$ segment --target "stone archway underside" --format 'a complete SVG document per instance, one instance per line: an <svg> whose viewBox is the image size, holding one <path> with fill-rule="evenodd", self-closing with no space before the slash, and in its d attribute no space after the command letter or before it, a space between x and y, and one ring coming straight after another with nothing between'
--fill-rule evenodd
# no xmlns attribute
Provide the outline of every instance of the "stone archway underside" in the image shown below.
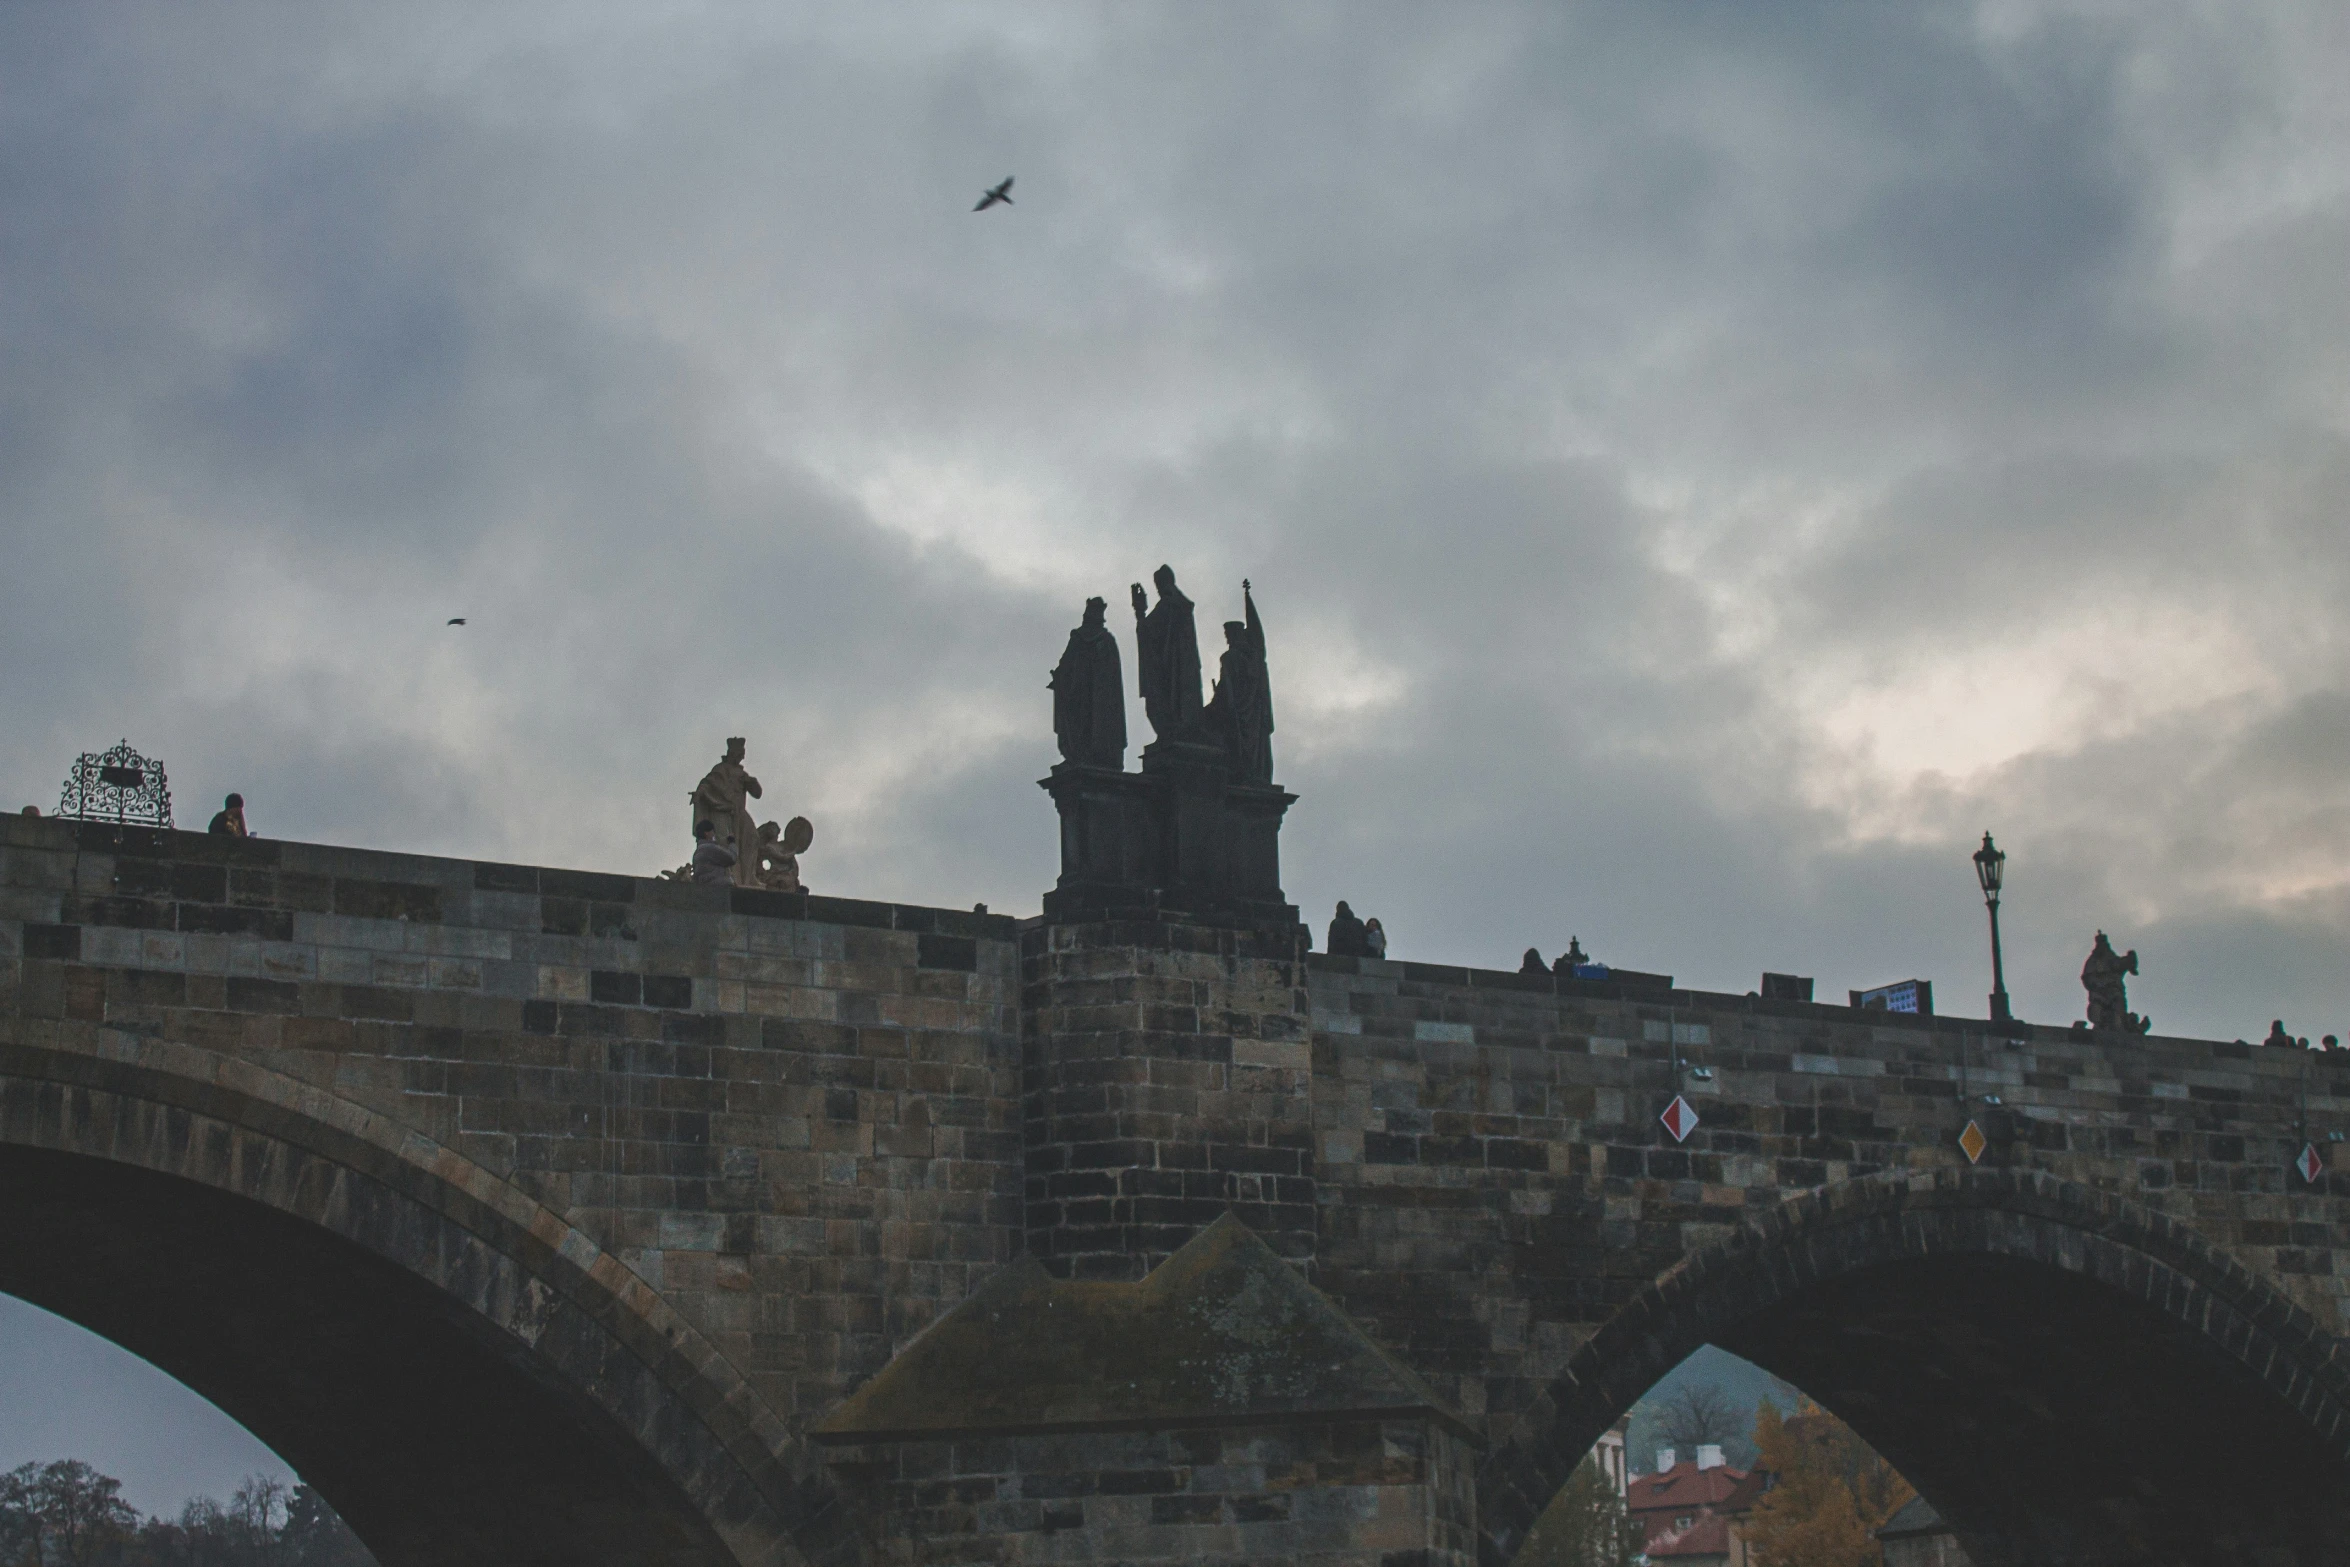
<svg viewBox="0 0 2350 1567"><path fill-rule="evenodd" d="M1490 1455L1480 1472L1481 1556L1506 1563L1536 1514L1604 1427L1686 1354L1710 1341L1791 1380L1853 1425L1951 1517L1981 1567L2011 1564L2266 1563L2278 1567L2350 1562L2350 1360L2306 1314L2179 1225L2121 1200L2024 1171L1874 1177L1806 1195L1664 1275L1601 1329L1547 1393L1522 1439Z"/></svg>
<svg viewBox="0 0 2350 1567"><path fill-rule="evenodd" d="M101 1333L172 1374L243 1422L318 1488L386 1564L676 1563L686 1567L847 1559L854 1549L822 1472L790 1461L777 1422L685 1322L587 1238L479 1166L329 1094L209 1052L149 1040L109 1057L29 1046L0 1046L0 1287Z"/></svg>

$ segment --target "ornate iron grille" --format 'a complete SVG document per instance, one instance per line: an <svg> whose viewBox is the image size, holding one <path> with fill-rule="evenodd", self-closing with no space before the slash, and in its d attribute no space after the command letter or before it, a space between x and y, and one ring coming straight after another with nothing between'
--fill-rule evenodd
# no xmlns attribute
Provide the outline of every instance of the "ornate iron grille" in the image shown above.
<svg viewBox="0 0 2350 1567"><path fill-rule="evenodd" d="M103 753L83 753L63 785L58 812L59 817L148 827L171 828L174 824L166 774L161 762L141 756L125 741Z"/></svg>

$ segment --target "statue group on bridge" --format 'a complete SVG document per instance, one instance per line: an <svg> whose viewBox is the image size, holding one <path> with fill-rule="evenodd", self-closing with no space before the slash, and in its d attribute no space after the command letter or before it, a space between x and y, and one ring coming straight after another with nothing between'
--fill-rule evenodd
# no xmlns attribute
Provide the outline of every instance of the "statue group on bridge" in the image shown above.
<svg viewBox="0 0 2350 1567"><path fill-rule="evenodd" d="M1300 922L1281 892L1277 841L1281 818L1295 798L1274 784L1273 713L1265 630L1248 580L1242 583L1242 618L1230 621L1211 691L1204 693L1194 603L1180 588L1171 565L1155 571L1156 601L1140 582L1131 585L1139 697L1156 738L1143 749L1139 773L1125 771L1128 695L1117 639L1106 623L1106 599L1091 597L1050 675L1055 736L1062 760L1040 784L1053 795L1062 823L1062 875L1045 900L1048 916L1181 911L1187 918L1266 930L1295 931Z"/></svg>
<svg viewBox="0 0 2350 1567"><path fill-rule="evenodd" d="M792 892L803 891L797 857L812 844L813 830L808 818L795 816L786 823L757 823L751 802L763 796L762 784L745 767L747 744L743 737L729 737L722 759L708 771L689 796L695 848L687 865L662 873L662 879Z"/></svg>
<svg viewBox="0 0 2350 1567"><path fill-rule="evenodd" d="M1265 635L1248 580L1243 583L1244 619L1225 623L1226 640L1212 697L1202 702L1202 668L1194 619L1194 603L1179 590L1173 568L1163 564L1152 576L1159 595L1154 606L1140 582L1130 586L1138 653L1138 686L1149 721L1158 740L1218 746L1226 753L1235 782L1270 786L1273 772L1271 738L1274 728ZM1088 599L1081 624L1074 629L1048 683L1054 694L1054 730L1062 757L1074 764L1122 769L1127 741L1123 676L1117 642L1105 624L1106 600Z"/></svg>

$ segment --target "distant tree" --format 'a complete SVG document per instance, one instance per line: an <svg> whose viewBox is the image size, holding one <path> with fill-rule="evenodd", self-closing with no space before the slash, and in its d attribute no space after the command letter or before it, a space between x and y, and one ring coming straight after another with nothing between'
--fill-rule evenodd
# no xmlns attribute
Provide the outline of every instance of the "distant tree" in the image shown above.
<svg viewBox="0 0 2350 1567"><path fill-rule="evenodd" d="M1766 1400L1758 1409L1754 1432L1759 1466L1775 1476L1742 1531L1758 1567L1873 1567L1883 1559L1874 1530L1916 1493L1900 1475L1841 1422L1807 1400L1794 1416L1784 1417Z"/></svg>
<svg viewBox="0 0 2350 1567"><path fill-rule="evenodd" d="M1514 1559L1512 1567L1634 1567L1643 1538L1611 1480L1593 1456L1587 1456L1537 1520Z"/></svg>
<svg viewBox="0 0 2350 1567"><path fill-rule="evenodd" d="M142 1567L375 1567L374 1560L330 1506L305 1485L288 1489L283 1482L265 1475L250 1475L225 1504L205 1496L186 1502L176 1521L152 1520L141 1535Z"/></svg>
<svg viewBox="0 0 2350 1567"><path fill-rule="evenodd" d="M286 1512L287 1489L283 1482L266 1475L250 1474L242 1481L223 1511L231 1533L253 1567L275 1567L287 1557L279 1536Z"/></svg>
<svg viewBox="0 0 2350 1567"><path fill-rule="evenodd" d="M31 1481L37 1470L35 1465L29 1464L0 1475L0 1567L38 1567L41 1537L39 1516L31 1501Z"/></svg>
<svg viewBox="0 0 2350 1567"><path fill-rule="evenodd" d="M120 1483L79 1460L23 1465L0 1479L0 1539L8 1543L11 1567L115 1567L139 1524L138 1513L119 1497Z"/></svg>
<svg viewBox="0 0 2350 1567"><path fill-rule="evenodd" d="M377 1567L374 1558L338 1514L314 1491L305 1485L297 1485L287 1501L285 1522L279 1538L286 1548L289 1567Z"/></svg>
<svg viewBox="0 0 2350 1567"><path fill-rule="evenodd" d="M1714 1383L1684 1383L1659 1406L1656 1417L1660 1432L1682 1457L1694 1459L1696 1447L1737 1441L1745 1432L1751 1417L1736 1406L1728 1395Z"/></svg>
<svg viewBox="0 0 2350 1567"><path fill-rule="evenodd" d="M175 1520L140 1517L119 1495L119 1482L77 1460L28 1465L0 1476L0 1567L376 1567L375 1560L333 1510L312 1490L262 1475L248 1476L225 1505L209 1496L190 1499Z"/></svg>

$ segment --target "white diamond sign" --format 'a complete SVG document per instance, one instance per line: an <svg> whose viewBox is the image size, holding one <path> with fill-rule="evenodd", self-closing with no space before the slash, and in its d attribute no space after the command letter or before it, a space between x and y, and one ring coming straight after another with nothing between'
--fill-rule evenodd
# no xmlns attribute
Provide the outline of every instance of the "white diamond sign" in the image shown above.
<svg viewBox="0 0 2350 1567"><path fill-rule="evenodd" d="M1659 1119L1677 1143L1684 1141L1698 1126L1700 1118L1683 1097L1677 1094L1661 1114Z"/></svg>
<svg viewBox="0 0 2350 1567"><path fill-rule="evenodd" d="M2324 1176L2326 1169L2325 1161L2314 1143L2305 1143L2295 1162L2295 1167L2306 1185L2315 1186Z"/></svg>

